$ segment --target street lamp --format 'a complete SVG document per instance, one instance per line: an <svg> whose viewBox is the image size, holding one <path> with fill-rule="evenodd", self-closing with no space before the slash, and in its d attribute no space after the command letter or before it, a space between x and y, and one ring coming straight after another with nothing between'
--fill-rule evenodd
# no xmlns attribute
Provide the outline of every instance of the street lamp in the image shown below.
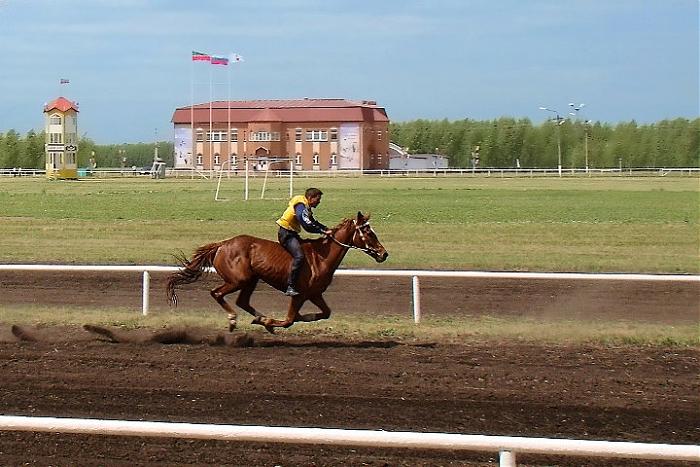
<svg viewBox="0 0 700 467"><path fill-rule="evenodd" d="M585 171L588 175L589 172L588 153L588 127L592 121L590 120L584 120L584 141L585 163ZM569 114L577 118L578 114L586 104L582 103L577 105L573 103L569 103L569 106L572 108L573 112L569 112Z"/></svg>
<svg viewBox="0 0 700 467"><path fill-rule="evenodd" d="M554 113L556 115L551 119L556 121L557 129L557 138L558 160L558 171L560 178L562 175L562 165L561 146L560 127L566 120L566 118L560 116L560 114L557 110L548 108L541 106L538 109Z"/></svg>

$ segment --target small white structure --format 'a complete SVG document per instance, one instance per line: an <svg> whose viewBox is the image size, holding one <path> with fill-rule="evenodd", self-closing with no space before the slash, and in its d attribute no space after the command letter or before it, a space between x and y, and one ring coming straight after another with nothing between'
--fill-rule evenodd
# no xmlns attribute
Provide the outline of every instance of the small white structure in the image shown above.
<svg viewBox="0 0 700 467"><path fill-rule="evenodd" d="M389 170L418 170L445 169L449 166L447 157L437 154L410 154L394 143L390 143L389 148L389 155L390 159L389 166Z"/></svg>

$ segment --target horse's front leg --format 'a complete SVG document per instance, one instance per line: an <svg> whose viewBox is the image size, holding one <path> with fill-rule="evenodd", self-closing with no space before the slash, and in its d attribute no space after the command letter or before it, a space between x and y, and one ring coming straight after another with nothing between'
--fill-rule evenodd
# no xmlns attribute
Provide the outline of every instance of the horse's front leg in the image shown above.
<svg viewBox="0 0 700 467"><path fill-rule="evenodd" d="M269 333L274 333L274 327L281 327L288 328L296 321L300 320L299 311L307 299L302 295L298 295L291 298L286 318L283 320L278 320L273 318L269 318L261 316L257 317L253 320L253 324L259 324L264 326Z"/></svg>
<svg viewBox="0 0 700 467"><path fill-rule="evenodd" d="M321 312L304 314L299 316L299 321L307 322L316 321L322 319L328 319L331 314L331 310L325 301L321 294L308 299L321 310Z"/></svg>

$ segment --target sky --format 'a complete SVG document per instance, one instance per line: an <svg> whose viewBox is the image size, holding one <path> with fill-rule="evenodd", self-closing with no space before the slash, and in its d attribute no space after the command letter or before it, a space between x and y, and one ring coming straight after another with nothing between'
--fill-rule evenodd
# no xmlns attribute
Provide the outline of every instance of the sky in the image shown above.
<svg viewBox="0 0 700 467"><path fill-rule="evenodd" d="M612 123L635 120L640 123L699 116L699 0L383 0L186 0L0 0L0 132L14 129L22 133L43 128L43 104L61 95L79 103L79 132L100 144L134 143L173 139L172 115L175 108L215 100L334 98L376 101L394 122L419 119L486 120L502 117L528 118L537 125L554 114L539 109L542 105L567 115L570 103L586 103L576 118ZM224 55L238 53L245 60L226 67L191 61L192 51ZM60 86L61 78L71 82Z"/></svg>

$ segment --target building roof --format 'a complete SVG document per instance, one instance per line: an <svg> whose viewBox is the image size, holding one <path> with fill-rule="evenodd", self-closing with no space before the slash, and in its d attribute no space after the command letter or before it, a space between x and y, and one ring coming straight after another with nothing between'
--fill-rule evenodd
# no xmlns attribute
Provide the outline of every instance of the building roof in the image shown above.
<svg viewBox="0 0 700 467"><path fill-rule="evenodd" d="M44 106L44 112L48 112L52 110L56 109L62 112L66 112L67 110L72 109L79 113L77 104L69 100L64 97L58 97Z"/></svg>
<svg viewBox="0 0 700 467"><path fill-rule="evenodd" d="M259 122L359 122L366 121L385 122L389 121L384 108L377 106L375 101L353 101L335 98L325 99L305 99L275 100L226 101L217 101L211 102L212 121L219 123L232 122L236 123ZM209 122L210 102L176 108L171 121L175 124L189 124L194 113L194 122Z"/></svg>

